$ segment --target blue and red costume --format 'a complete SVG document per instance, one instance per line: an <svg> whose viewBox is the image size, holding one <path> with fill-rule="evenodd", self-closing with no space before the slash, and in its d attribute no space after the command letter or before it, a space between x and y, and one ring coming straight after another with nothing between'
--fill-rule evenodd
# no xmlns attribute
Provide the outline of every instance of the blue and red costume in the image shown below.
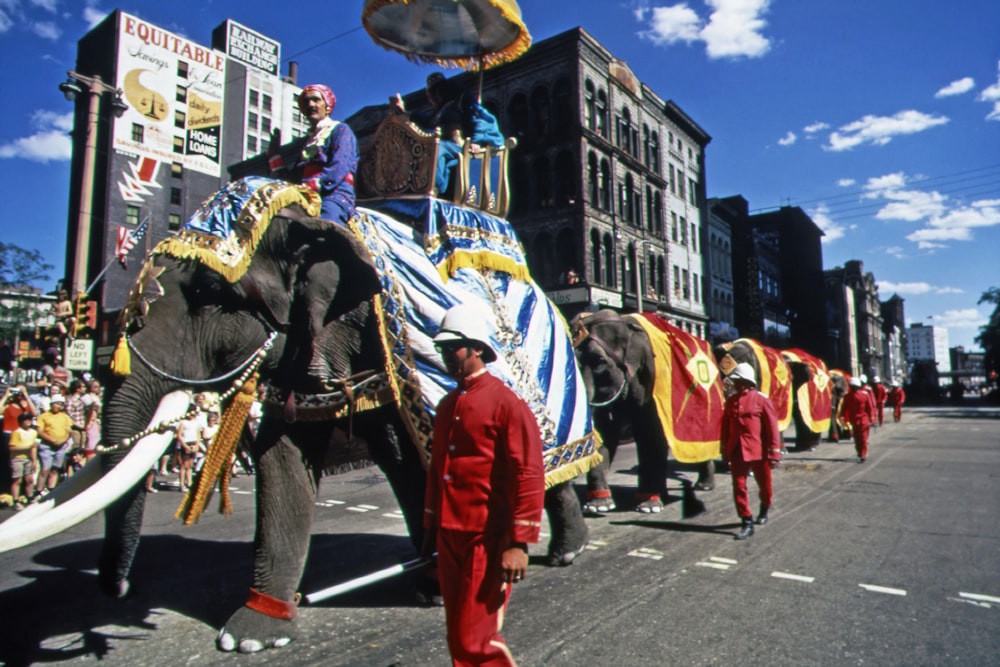
<svg viewBox="0 0 1000 667"><path fill-rule="evenodd" d="M466 378L437 405L425 506L425 528L436 529L437 567L446 612L447 640L454 665L512 665L516 664L500 633L511 590L502 578L501 556L512 545L538 542L544 499L544 475L541 440L536 419L525 402L497 378L487 372Z"/></svg>

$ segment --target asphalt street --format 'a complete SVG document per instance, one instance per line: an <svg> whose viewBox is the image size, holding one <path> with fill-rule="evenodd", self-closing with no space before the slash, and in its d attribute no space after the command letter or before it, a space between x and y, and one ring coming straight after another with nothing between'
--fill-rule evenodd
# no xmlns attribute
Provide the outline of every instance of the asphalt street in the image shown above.
<svg viewBox="0 0 1000 667"><path fill-rule="evenodd" d="M533 566L514 594L504 633L521 666L798 665L997 665L1000 638L1000 410L971 407L909 408L900 424L887 424L874 434L867 463L857 464L852 443L822 443L814 452L791 452L775 474L776 499L770 522L744 543L732 539L738 528L727 473L717 475L717 490L698 494L707 510L694 518L681 517L680 480L670 480L671 501L660 515L630 512L635 448L624 447L612 465L612 482L619 509L606 517L590 518L591 544L570 568L547 568L538 562L546 543L532 546ZM233 479L235 513L227 519L208 511L197 525L186 528L173 518L181 493L165 485L148 501L143 542L135 563L135 594L125 602L110 602L97 593L93 572L103 526L99 516L41 544L0 555L0 664L203 665L447 665L442 609L415 605L413 572L299 610L299 637L288 647L252 655L224 654L214 648L215 632L244 597L249 586L253 524L252 476ZM415 557L387 483L375 468L324 478L302 592L312 592ZM695 473L682 467L678 474L694 480Z"/></svg>

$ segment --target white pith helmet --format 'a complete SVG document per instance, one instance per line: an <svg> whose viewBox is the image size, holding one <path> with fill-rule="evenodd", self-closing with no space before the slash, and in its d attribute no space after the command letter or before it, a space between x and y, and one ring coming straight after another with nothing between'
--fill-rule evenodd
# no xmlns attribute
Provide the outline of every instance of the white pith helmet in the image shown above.
<svg viewBox="0 0 1000 667"><path fill-rule="evenodd" d="M851 378L849 382L850 386L855 387L861 387L862 385L862 379L856 376Z"/></svg>
<svg viewBox="0 0 1000 667"><path fill-rule="evenodd" d="M876 374L873 378L873 382L876 383L880 383L881 381L879 376L877 375Z"/></svg>
<svg viewBox="0 0 1000 667"><path fill-rule="evenodd" d="M492 330L490 323L490 314L482 308L468 304L459 304L447 310L440 324L439 332L433 338L434 343L444 343L460 341L468 341L477 342L483 345L482 359L486 364L497 360L497 355L490 342Z"/></svg>
<svg viewBox="0 0 1000 667"><path fill-rule="evenodd" d="M861 374L859 377L861 383L864 384L868 382L868 379L866 374Z"/></svg>
<svg viewBox="0 0 1000 667"><path fill-rule="evenodd" d="M745 362L743 362L736 365L734 369L729 373L728 377L733 380L741 379L750 383L756 386L756 381L754 369L751 365Z"/></svg>

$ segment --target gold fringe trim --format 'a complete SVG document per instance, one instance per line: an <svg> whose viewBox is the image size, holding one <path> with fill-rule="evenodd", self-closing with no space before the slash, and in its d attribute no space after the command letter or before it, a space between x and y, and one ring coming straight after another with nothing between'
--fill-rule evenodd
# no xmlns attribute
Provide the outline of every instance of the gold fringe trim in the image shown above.
<svg viewBox="0 0 1000 667"><path fill-rule="evenodd" d="M570 481L578 476L587 472L601 463L603 458L599 451L595 452L583 458L546 473L545 478L545 488L548 489L559 483Z"/></svg>
<svg viewBox="0 0 1000 667"><path fill-rule="evenodd" d="M211 497L216 481L220 491L220 512L228 517L232 512L232 504L228 489L231 471L232 458L249 415L250 408L255 400L257 385L257 376L253 375L237 392L221 419L219 427L208 448L203 466L175 513L175 518L183 520L185 525L191 525L199 519Z"/></svg>
<svg viewBox="0 0 1000 667"><path fill-rule="evenodd" d="M130 352L126 335L123 331L113 353L112 359L110 363L110 370L117 376L124 377L130 375Z"/></svg>
<svg viewBox="0 0 1000 667"><path fill-rule="evenodd" d="M521 16L517 3L503 0L490 0L490 4L499 11L503 19L519 28L519 33L513 42L499 51L478 57L438 57L408 52L397 47L388 46L372 30L369 24L370 17L384 7L401 4L408 4L407 0L367 0L364 6L361 18L363 25L373 40L383 48L403 55L412 62L436 64L443 67L460 68L471 71L478 71L481 67L485 69L517 59L527 51L531 44L532 38Z"/></svg>
<svg viewBox="0 0 1000 667"><path fill-rule="evenodd" d="M477 270L492 270L501 271L509 274L515 279L527 282L531 278L528 267L502 255L485 251L455 251L448 256L446 260L437 267L442 280L446 282L461 268L471 268Z"/></svg>
<svg viewBox="0 0 1000 667"><path fill-rule="evenodd" d="M298 203L310 217L320 213L321 201L318 195L308 188L287 183L277 182L262 186L249 199L238 216L229 238L224 239L214 235L190 230L183 230L176 235L159 242L150 255L166 255L179 259L194 259L222 275L231 283L238 281L245 273L261 240L274 216L282 209Z"/></svg>

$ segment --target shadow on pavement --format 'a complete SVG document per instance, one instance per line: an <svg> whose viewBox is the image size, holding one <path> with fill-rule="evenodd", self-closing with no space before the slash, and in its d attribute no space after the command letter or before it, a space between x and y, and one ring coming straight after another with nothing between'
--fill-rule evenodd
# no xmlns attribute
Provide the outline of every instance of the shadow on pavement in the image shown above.
<svg viewBox="0 0 1000 667"><path fill-rule="evenodd" d="M739 521L713 525L707 525L670 521L625 520L626 521L612 521L610 525L635 526L677 532L714 534L724 535L731 538L741 525Z"/></svg>
<svg viewBox="0 0 1000 667"><path fill-rule="evenodd" d="M94 569L101 541L90 540L61 545L37 553L32 560L39 568L18 571L19 575L32 580L21 586L0 592L0 608L6 613L0 640L0 664L10 667L65 661L88 656L99 660L108 654L112 641L147 641L158 629L157 616L163 608L218 629L246 599L252 576L252 544L248 542L218 542L167 535L144 536L136 558L131 594L124 600L112 600L99 592ZM409 537L366 534L314 535L301 588L304 593L349 580L415 557ZM415 605L413 572L319 603L324 607L386 607Z"/></svg>

